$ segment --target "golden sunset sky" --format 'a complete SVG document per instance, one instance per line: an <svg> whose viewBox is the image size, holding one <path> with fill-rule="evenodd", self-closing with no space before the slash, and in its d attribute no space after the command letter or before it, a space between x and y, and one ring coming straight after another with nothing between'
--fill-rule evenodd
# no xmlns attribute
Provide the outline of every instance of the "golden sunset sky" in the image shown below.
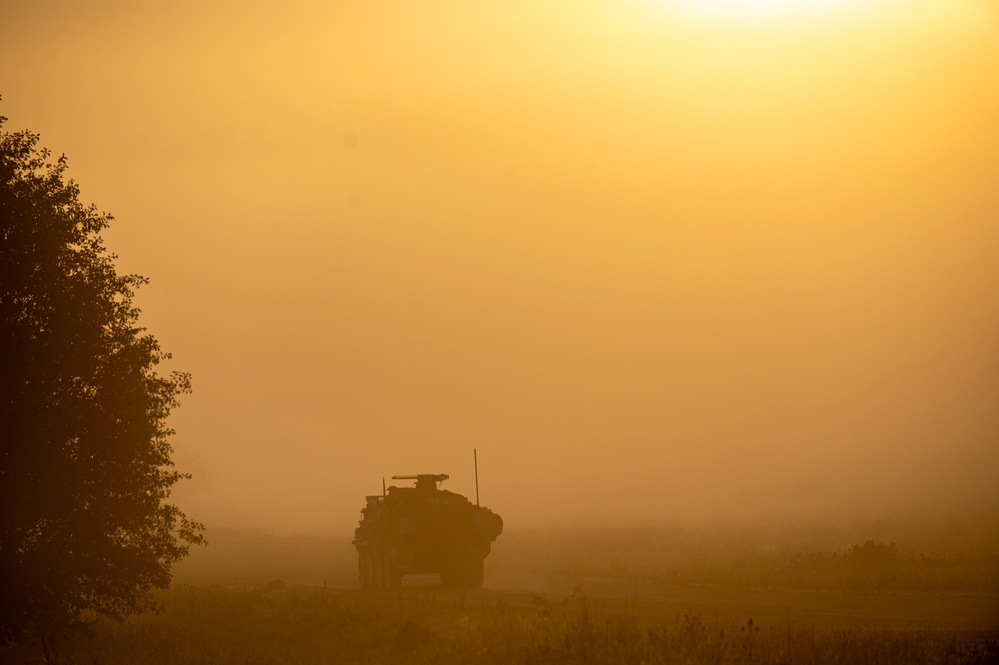
<svg viewBox="0 0 999 665"><path fill-rule="evenodd" d="M989 0L576 0L487 2L337 0L132 2L6 2L0 12L0 107L8 130L31 129L56 154L65 153L83 198L117 217L106 239L122 270L152 278L139 295L143 321L195 383L172 418L178 467L195 475L173 495L189 515L213 526L350 534L366 494L380 493L382 475L450 472L445 488L473 495L472 450L478 448L482 500L513 528L770 519L817 520L964 514L999 510L999 3Z"/></svg>

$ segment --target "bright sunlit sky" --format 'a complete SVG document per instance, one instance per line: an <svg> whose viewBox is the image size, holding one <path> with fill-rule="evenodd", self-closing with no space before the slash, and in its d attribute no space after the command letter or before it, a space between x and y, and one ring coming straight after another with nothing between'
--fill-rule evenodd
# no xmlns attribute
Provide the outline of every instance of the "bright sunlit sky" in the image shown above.
<svg viewBox="0 0 999 665"><path fill-rule="evenodd" d="M989 0L569 0L508 2L311 0L146 3L66 0L5 3L0 22L0 109L9 130L32 129L53 152L66 154L84 199L117 217L106 239L122 270L152 278L140 295L144 323L175 356L169 368L191 371L195 388L172 418L178 467L195 475L173 495L190 515L211 525L341 534L352 531L365 495L380 492L382 475L450 472L447 488L474 496L472 449L478 448L482 501L503 515L509 528L741 520L909 517L999 510L999 23L999 5Z"/></svg>

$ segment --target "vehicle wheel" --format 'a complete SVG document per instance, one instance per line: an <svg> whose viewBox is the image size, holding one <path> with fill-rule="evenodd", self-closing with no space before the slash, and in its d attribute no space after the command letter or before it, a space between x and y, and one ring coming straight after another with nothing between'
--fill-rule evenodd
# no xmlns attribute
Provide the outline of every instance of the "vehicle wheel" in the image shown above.
<svg viewBox="0 0 999 665"><path fill-rule="evenodd" d="M440 573L442 585L451 588L478 588L482 586L484 575L484 563L481 559L454 564Z"/></svg>
<svg viewBox="0 0 999 665"><path fill-rule="evenodd" d="M395 590L400 588L402 575L400 570L394 565L388 553L385 553L382 558L383 588Z"/></svg>
<svg viewBox="0 0 999 665"><path fill-rule="evenodd" d="M373 579L372 562L372 556L370 550L364 550L358 552L358 572L360 585L362 589L367 589L371 587Z"/></svg>
<svg viewBox="0 0 999 665"><path fill-rule="evenodd" d="M465 582L464 586L468 588L480 588L484 580L484 560L476 560L469 563L465 571Z"/></svg>
<svg viewBox="0 0 999 665"><path fill-rule="evenodd" d="M370 557L372 572L372 579L371 588L379 589L384 588L384 575L382 561L383 563L383 558L377 550L371 550Z"/></svg>
<svg viewBox="0 0 999 665"><path fill-rule="evenodd" d="M453 568L448 568L441 570L440 577L442 586L449 588L455 588L459 587L458 580L459 576Z"/></svg>

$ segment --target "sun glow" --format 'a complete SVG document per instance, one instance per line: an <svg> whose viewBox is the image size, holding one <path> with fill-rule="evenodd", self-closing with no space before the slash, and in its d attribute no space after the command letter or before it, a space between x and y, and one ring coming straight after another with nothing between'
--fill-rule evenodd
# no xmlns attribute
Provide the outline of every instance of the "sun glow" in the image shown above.
<svg viewBox="0 0 999 665"><path fill-rule="evenodd" d="M675 5L680 7L683 11L695 14L744 19L777 18L793 15L799 16L852 4L853 0L676 0Z"/></svg>

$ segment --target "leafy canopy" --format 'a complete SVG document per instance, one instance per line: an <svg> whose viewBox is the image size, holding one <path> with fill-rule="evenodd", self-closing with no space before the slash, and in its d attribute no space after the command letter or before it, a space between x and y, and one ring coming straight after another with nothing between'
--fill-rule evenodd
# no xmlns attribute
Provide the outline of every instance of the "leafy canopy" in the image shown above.
<svg viewBox="0 0 999 665"><path fill-rule="evenodd" d="M169 586L171 565L186 555L191 544L203 543L203 527L168 502L172 485L187 475L174 471L167 418L179 395L190 391L190 376L184 373L157 374L157 365L170 357L138 323L139 310L133 303L134 290L148 280L136 275L119 275L100 235L113 218L80 203L78 185L64 177L68 162L38 147L38 134L3 131L4 118L0 115L0 599L0 641L36 632L49 634L99 613L116 619L153 607L150 590Z"/></svg>

